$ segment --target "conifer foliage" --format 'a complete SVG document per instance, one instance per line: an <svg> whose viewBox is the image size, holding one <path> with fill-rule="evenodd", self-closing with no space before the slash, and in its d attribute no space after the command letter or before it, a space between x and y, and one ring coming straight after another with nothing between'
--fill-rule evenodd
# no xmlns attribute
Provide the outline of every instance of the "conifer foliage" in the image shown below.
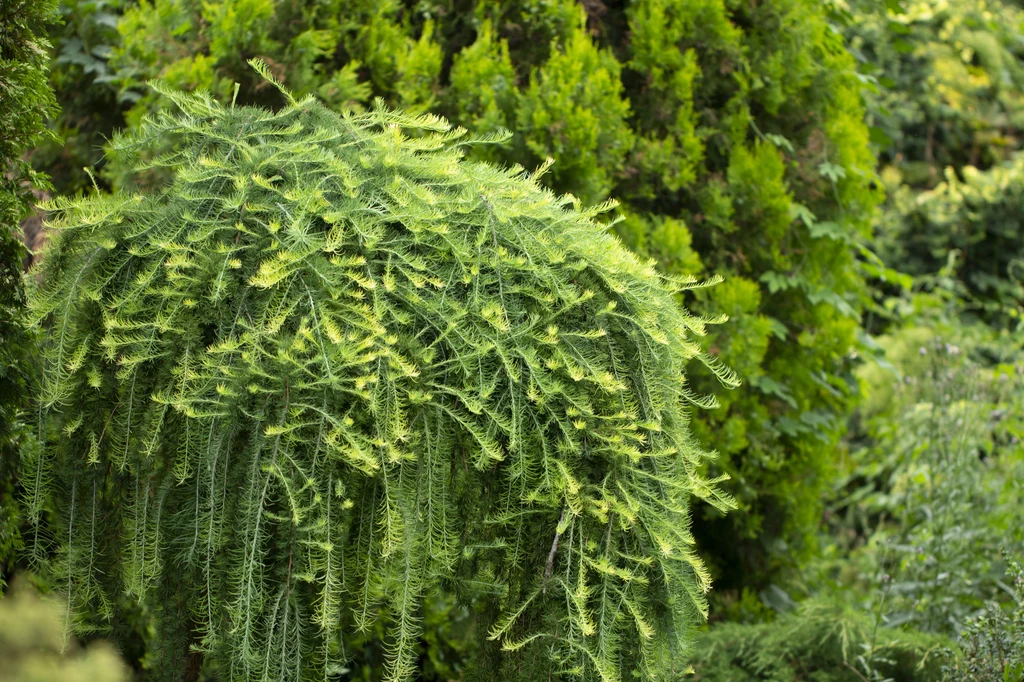
<svg viewBox="0 0 1024 682"><path fill-rule="evenodd" d="M34 367L34 340L26 325L26 301L22 278L22 262L27 252L16 235L19 221L27 212L32 200L32 189L42 189L48 185L47 177L34 171L24 156L35 143L54 136L46 129L46 119L56 113L54 95L47 82L49 42L44 38L46 25L57 18L55 0L0 0L0 587L10 572L21 544L20 520L15 501L16 472L22 448L31 447L24 417L32 387Z"/></svg>
<svg viewBox="0 0 1024 682"><path fill-rule="evenodd" d="M140 170L156 167L173 174L172 183L150 194L103 194L51 203L53 236L33 310L48 330L42 424L49 447L30 467L29 511L38 520L52 504L58 573L82 628L113 611L115 594L122 589L146 599L157 615L154 671L168 679L196 679L203 667L224 680L332 679L342 671L347 637L386 616L387 678L400 681L413 675L419 604L428 589L441 589L475 607L488 642L466 679L669 679L682 671L690 629L703 616L709 583L688 531L691 494L727 509L732 501L697 472L708 455L689 436L688 411L712 402L688 390L683 368L696 359L729 385L735 377L697 347L708 322L680 309L675 294L703 283L661 275L624 249L593 217L608 206L584 210L570 197L557 197L519 166L507 170L462 158L471 139L436 116L412 116L377 105L364 113L335 114L311 97L298 100L282 89L288 104L278 112L219 103L203 92L185 94L156 84L179 110L162 111L113 143Z"/></svg>

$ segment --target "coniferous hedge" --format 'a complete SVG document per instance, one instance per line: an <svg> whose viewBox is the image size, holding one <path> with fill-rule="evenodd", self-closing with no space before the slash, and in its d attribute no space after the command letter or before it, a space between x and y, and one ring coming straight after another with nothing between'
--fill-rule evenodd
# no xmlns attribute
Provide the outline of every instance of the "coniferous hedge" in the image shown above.
<svg viewBox="0 0 1024 682"><path fill-rule="evenodd" d="M890 680L902 682L936 682L943 679L943 670L949 664L950 641L937 635L880 626L867 613L824 601L808 600L794 611L782 614L773 622L753 624L728 623L720 625L701 635L694 663L697 673L694 679L700 682L770 682L807 679L817 682L862 682L866 680Z"/></svg>
<svg viewBox="0 0 1024 682"><path fill-rule="evenodd" d="M538 185L539 174L464 160L467 132L431 115L416 117L376 105L366 113L337 115L311 97L296 100L282 88L287 105L276 113L157 87L181 112L161 111L113 142L119 156L140 171L161 167L174 180L150 191L51 201L51 237L33 310L47 331L44 385L39 399L47 448L26 466L29 513L53 543L53 579L66 590L76 625L87 630L116 616L122 592L138 597L156 617L149 666L162 679L296 680L340 674L352 643L384 618L385 679L404 680L414 676L423 597L436 591L474 609L476 631L488 634L465 671L466 679L667 679L685 668L691 631L705 615L709 579L689 531L692 495L725 512L733 501L702 473L707 455L689 433L689 410L715 404L687 386L685 371L692 360L729 385L735 376L699 348L708 322L681 309L675 294L703 286L692 277L667 277L632 254L593 219L611 205L584 210ZM174 151L153 158L147 153L170 140Z"/></svg>
<svg viewBox="0 0 1024 682"><path fill-rule="evenodd" d="M240 81L239 102L276 106L280 97L245 68L245 58L259 56L296 92L316 94L336 110L363 111L375 95L409 111L436 111L479 134L505 127L515 133L510 145L472 150L478 158L535 167L550 155L558 160L542 182L592 203L617 197L625 220L614 228L630 247L668 273L723 273L726 284L694 295L702 309L730 314L733 321L711 332L707 347L749 380L742 390L721 396L722 407L695 420L695 432L714 441L740 510L724 519L712 509L701 510L695 531L724 587L762 587L807 551L821 514L820 500L854 396L846 357L856 343L862 281L854 261L879 195L871 189L874 165L861 100L863 85L824 4L813 0L773 0L762 2L655 0L621 5L550 0L490 1L462 3L343 0L320 1L226 0L211 3L109 1L97 12L79 12L86 40L74 46L58 96L72 107L92 68L128 123L167 103L142 85L157 75L178 88L204 87L226 98ZM159 180L127 173L114 162L103 173L114 186ZM97 132L89 108L64 120L82 122L82 133ZM117 32L99 29L100 17L120 16ZM709 378L693 377L700 389L715 390ZM110 125L118 124L118 113L106 112Z"/></svg>

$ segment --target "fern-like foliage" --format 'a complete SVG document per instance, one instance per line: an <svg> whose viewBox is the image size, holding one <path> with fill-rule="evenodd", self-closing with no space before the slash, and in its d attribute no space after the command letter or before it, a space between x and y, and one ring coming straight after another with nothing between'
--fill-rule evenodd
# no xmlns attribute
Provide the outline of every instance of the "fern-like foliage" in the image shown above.
<svg viewBox="0 0 1024 682"><path fill-rule="evenodd" d="M154 669L169 679L194 678L198 657L223 680L331 679L341 673L347 635L387 617L388 679L414 676L419 606L426 590L442 590L478 605L488 643L469 679L667 679L680 669L691 629L703 615L709 582L689 535L689 500L694 494L724 509L732 502L699 473L706 454L688 435L688 410L711 402L688 391L683 368L696 358L732 385L734 376L701 352L695 340L708 323L681 310L675 293L700 282L667 279L624 249L594 218L605 206L587 210L538 186L536 173L464 161L465 132L434 116L413 117L379 106L364 114L337 115L309 97L277 111L222 105L206 95L163 90L179 113L160 113L113 143L118 153L174 174L171 184L155 195L122 194L53 201L50 207L55 236L43 262L44 283L32 305L48 331L42 425L49 447L29 468L29 508L38 520L51 499L61 524L49 534L75 614L110 614L118 589L146 598L158 615Z"/></svg>

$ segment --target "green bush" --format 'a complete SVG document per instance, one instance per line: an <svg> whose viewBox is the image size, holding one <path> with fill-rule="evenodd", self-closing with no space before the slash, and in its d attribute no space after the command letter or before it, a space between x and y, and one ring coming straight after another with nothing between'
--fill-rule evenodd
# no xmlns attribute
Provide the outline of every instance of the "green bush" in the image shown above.
<svg viewBox="0 0 1024 682"><path fill-rule="evenodd" d="M22 448L31 447L31 437L24 418L34 374L35 340L27 327L22 267L27 252L18 238L18 224L32 203L32 190L47 187L47 177L35 171L25 158L31 147L49 136L45 120L56 113L54 98L47 81L49 43L45 39L46 25L56 19L56 0L0 0L0 166L0 588L13 568L16 552L21 546L20 515L16 502L16 472Z"/></svg>
<svg viewBox="0 0 1024 682"><path fill-rule="evenodd" d="M626 250L593 219L610 205L585 210L537 185L537 174L464 160L465 132L434 116L415 117L378 106L363 114L337 115L309 96L278 110L219 104L204 93L192 95L157 86L181 113L162 111L114 142L114 149L141 168L162 167L174 180L152 193L115 193L52 201L52 237L33 308L48 334L41 406L49 445L39 460L26 462L33 518L52 506L55 580L66 587L79 628L112 618L122 591L141 598L155 616L151 669L165 679L196 679L201 669L223 680L295 680L340 673L350 642L385 616L385 678L409 679L416 671L424 596L433 590L473 609L475 630L488 636L467 666L467 679L663 679L679 667L693 628L706 615L709 581L689 530L692 495L724 511L732 501L701 473L706 457L687 427L691 408L714 404L688 388L684 371L692 359L729 385L735 378L697 344L710 320L681 310L675 294L700 285L694 278L667 278ZM173 138L175 151L151 160L145 152Z"/></svg>
<svg viewBox="0 0 1024 682"><path fill-rule="evenodd" d="M1024 678L1024 572L1016 562L1010 562L1012 585L1009 589L1015 602L1013 611L1009 613L998 604L990 603L984 614L972 620L962 632L959 643L963 656L956 659L946 672L945 680L949 682L1021 682Z"/></svg>
<svg viewBox="0 0 1024 682"><path fill-rule="evenodd" d="M740 510L724 518L708 507L699 513L694 530L723 588L764 587L812 551L821 503L854 397L848 357L856 342L863 283L854 260L879 195L870 189L875 163L868 147L859 75L823 4L813 0L727 1L656 0L628 5L579 5L568 0L491 0L461 4L456 12L445 2L221 0L207 3L152 0L123 6L119 36L104 67L132 122L166 105L166 98L144 89L145 80L159 76L177 88L205 87L228 99L239 82L238 103L277 105L281 97L243 68L246 57L259 56L298 94L316 94L337 110L363 111L375 95L411 111L433 110L479 134L514 131L511 145L471 150L475 157L530 168L556 158L543 183L592 203L613 196L623 202L618 235L640 255L654 258L664 273L722 273L728 284L688 295L687 301L733 318L709 336L708 348L748 379L742 390L721 396L722 408L698 416L693 426L703 439L713 438L721 456L712 473L727 472ZM102 174L114 186L160 181L111 161ZM695 373L695 387L715 391L712 379Z"/></svg>
<svg viewBox="0 0 1024 682"><path fill-rule="evenodd" d="M1024 328L1024 221L1020 209L1024 202L1024 155L1017 154L1011 161L984 171L968 166L956 172L948 168L944 182L930 191L916 192L904 187L895 191L879 225L878 252L885 261L919 278L947 269L947 276L960 283L958 292L964 300L964 312L969 316L983 320L994 326L1019 330Z"/></svg>
<svg viewBox="0 0 1024 682"><path fill-rule="evenodd" d="M836 501L830 505L829 528L847 559L834 562L828 575L839 591L858 587L863 602L882 613L888 624L909 624L920 629L955 635L992 600L1005 601L1006 567L998 558L1002 546L1015 553L1024 550L1024 504L1018 484L1024 472L1024 349L1013 335L996 333L983 324L961 324L955 298L948 313L936 294L919 294L909 301L916 307L904 327L879 338L885 359L865 364L860 373L866 397L856 425L854 451Z"/></svg>
<svg viewBox="0 0 1024 682"><path fill-rule="evenodd" d="M934 682L941 678L949 643L941 637L881 627L868 615L861 611L812 600L801 604L796 610L779 616L774 622L750 625L731 623L713 627L699 638L694 663L694 682L788 682L792 680L812 680L816 682L858 682L887 680L891 682Z"/></svg>

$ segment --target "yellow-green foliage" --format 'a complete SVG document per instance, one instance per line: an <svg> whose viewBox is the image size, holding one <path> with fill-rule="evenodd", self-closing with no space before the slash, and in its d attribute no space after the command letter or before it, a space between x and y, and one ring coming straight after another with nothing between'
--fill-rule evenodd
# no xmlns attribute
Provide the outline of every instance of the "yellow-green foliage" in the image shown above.
<svg viewBox="0 0 1024 682"><path fill-rule="evenodd" d="M166 101L144 90L144 80L161 75L177 88L208 87L226 99L239 81L238 103L280 104L279 95L240 68L242 56L263 55L274 73L300 94L316 93L336 109L364 110L375 95L416 112L429 108L480 134L507 128L515 134L511 145L472 151L477 157L531 168L556 158L543 182L590 202L617 197L627 218L614 229L630 247L676 274L726 274L727 285L696 294L704 307L733 315L733 321L713 333L708 346L748 379L744 389L723 397L721 409L698 418L694 427L719 448L741 510L723 521L712 511L698 523L697 533L726 584L769 582L779 569L783 549L799 557L820 516L819 493L838 448L838 437L852 402L847 357L856 342L858 298L863 285L853 262L878 196L869 189L874 167L855 66L818 0L650 0L619 5L552 0L477 0L452 9L449 3L354 0L216 0L146 0L125 10L109 64L115 86L139 101L126 112L129 122ZM105 174L116 185L129 178L115 162ZM704 390L714 385L694 378Z"/></svg>
<svg viewBox="0 0 1024 682"><path fill-rule="evenodd" d="M53 597L40 598L28 584L16 583L9 594L0 599L0 682L127 682L130 678L126 668L109 645L95 643L82 650L66 631L66 607Z"/></svg>
<svg viewBox="0 0 1024 682"><path fill-rule="evenodd" d="M156 86L181 112L163 111L114 141L115 149L135 168L163 167L173 180L152 193L100 195L51 202L52 239L32 307L47 331L44 385L38 401L47 450L25 464L30 514L45 529L53 511L54 573L68 592L76 625L112 616L123 590L149 605L156 617L153 669L166 679L180 679L196 654L215 678L240 682L320 678L347 662L352 642L385 617L385 679L406 680L416 676L423 601L432 590L477 609L476 628L487 637L469 665L477 680L667 680L682 666L693 628L707 615L708 576L690 533L691 496L725 512L733 501L703 474L708 455L690 435L690 410L716 404L687 386L690 361L732 386L736 377L699 347L712 318L689 315L676 295L706 285L691 277L664 275L628 251L594 219L614 204L586 208L539 185L539 175L465 159L466 132L435 116L414 116L376 106L367 113L338 115L311 97L298 100L282 88L287 105L278 111L230 105ZM150 161L144 151L176 139L174 151Z"/></svg>

